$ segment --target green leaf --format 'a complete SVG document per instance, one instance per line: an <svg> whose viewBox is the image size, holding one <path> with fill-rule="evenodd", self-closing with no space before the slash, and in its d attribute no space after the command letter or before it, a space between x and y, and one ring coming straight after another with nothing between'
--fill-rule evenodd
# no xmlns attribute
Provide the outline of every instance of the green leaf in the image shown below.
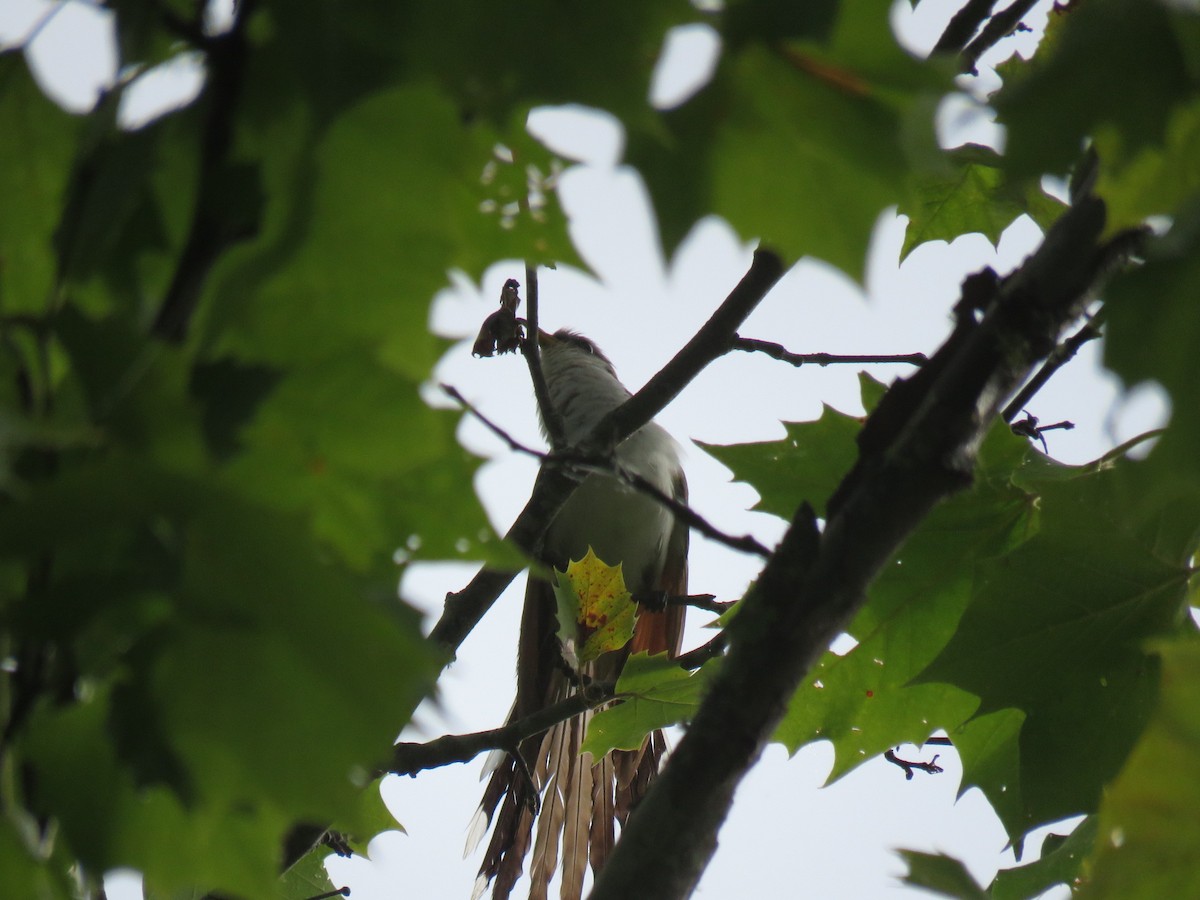
<svg viewBox="0 0 1200 900"><path fill-rule="evenodd" d="M836 759L830 777L835 779L899 742L921 743L936 729L954 730L975 711L979 701L956 684L913 684L913 680L951 640L974 589L976 574L983 561L1001 554L1024 536L1028 527L1026 494L1010 485L1011 469L1026 451L1004 426L997 427L983 447L975 488L938 506L871 585L868 602L848 630L859 644L842 656L826 652L809 679L794 696L775 736L793 752L810 741L825 739L833 742Z"/></svg>
<svg viewBox="0 0 1200 900"><path fill-rule="evenodd" d="M959 792L960 797L972 787L980 787L1010 836L1019 858L1022 853L1025 816L1025 807L1021 786L1021 765L1020 736L1026 716L1022 711L1010 708L994 712L975 715L951 733L953 744L962 762L963 774Z"/></svg>
<svg viewBox="0 0 1200 900"><path fill-rule="evenodd" d="M325 867L324 861L330 854L329 847L320 844L284 873L273 896L286 900L309 900L313 897L323 895L335 890Z"/></svg>
<svg viewBox="0 0 1200 900"><path fill-rule="evenodd" d="M836 24L826 39L746 44L735 53L725 53L711 83L687 104L663 114L657 124L630 132L628 159L642 173L653 199L665 247L672 251L698 219L713 212L727 219L742 235L757 237L790 259L811 254L861 278L870 233L882 209L898 202L908 189L907 160L917 159L922 166L937 155L932 126L936 96L949 87L949 67L914 60L898 47L887 21L888 4L874 0L850 0L840 5Z"/></svg>
<svg viewBox="0 0 1200 900"><path fill-rule="evenodd" d="M698 18L691 5L681 0L602 6L583 4L566 7L552 0L480 4L467 0L453 0L435 7L417 3L407 7L408 21L388 33L401 39L404 59L418 77L433 75L449 90L466 118L488 117L494 122L507 121L513 112L537 104L575 103L605 109L628 121L649 110L647 99L651 76L668 29ZM600 47L603 76L598 78L597 58L591 52Z"/></svg>
<svg viewBox="0 0 1200 900"><path fill-rule="evenodd" d="M0 52L0 196L4 196L5 212L0 220L0 311L7 315L22 313L40 314L47 308L55 286L57 263L53 248L53 235L58 226L80 127L79 120L66 114L45 97L35 83L20 52Z"/></svg>
<svg viewBox="0 0 1200 900"><path fill-rule="evenodd" d="M1196 90L1200 73L1188 64L1191 51L1180 28L1194 27L1195 13L1161 3L1146 3L1139 0L1094 0L1062 14L1061 28L1048 50L1038 54L1027 77L1011 79L992 101L1008 134L1005 157L1010 171L1024 175L1065 172L1081 153L1085 138L1107 124L1119 134L1126 152L1161 142L1172 108Z"/></svg>
<svg viewBox="0 0 1200 900"><path fill-rule="evenodd" d="M1144 734L1115 780L1106 791L1100 814L1096 852L1090 863L1090 875L1080 896L1086 900L1131 900L1167 896L1195 896L1200 894L1200 873L1195 864L1195 849L1200 843L1200 827L1195 812L1200 802L1200 781L1194 764L1200 749L1200 705L1195 702L1200 685L1200 645L1192 638L1154 647L1162 659L1162 683L1157 705Z"/></svg>
<svg viewBox="0 0 1200 900"><path fill-rule="evenodd" d="M989 886L988 895L996 900L1023 900L1041 895L1050 888L1062 884L1073 886L1082 866L1096 839L1097 829L1096 817L1086 818L1069 836L1050 834L1044 840L1040 859L1027 865L999 871Z"/></svg>
<svg viewBox="0 0 1200 900"><path fill-rule="evenodd" d="M33 900L71 900L75 895L74 886L65 873L47 864L46 860L39 860L22 835L21 829L7 816L0 824L0 872L4 873L5 890L21 897L27 897Z"/></svg>
<svg viewBox="0 0 1200 900"><path fill-rule="evenodd" d="M479 462L459 446L454 434L457 415L427 407L417 394L414 381L360 353L350 352L283 374L239 437L244 450L228 463L222 476L228 485L268 506L306 517L315 533L355 568L388 567L395 548L406 544L411 557L433 558L486 556L495 539L470 485ZM241 382L252 392L260 389L260 377Z"/></svg>
<svg viewBox="0 0 1200 900"><path fill-rule="evenodd" d="M1119 136L1111 129L1101 129L1096 136L1097 151L1104 163L1100 170L1097 192L1107 203L1109 231L1138 226L1150 215L1177 215L1195 202L1200 189L1200 101L1194 97L1189 103L1176 107L1170 112L1162 146L1146 145L1131 154L1125 153Z"/></svg>
<svg viewBox="0 0 1200 900"><path fill-rule="evenodd" d="M38 780L37 807L52 811L72 852L92 872L103 872L121 864L143 870L148 885L170 891L195 881L254 896L269 894L275 879L275 869L285 824L275 813L258 808L206 802L186 808L175 794L161 787L139 790L116 758L105 724L108 700L102 692L86 701L61 709L42 708L31 723L24 748L34 760Z"/></svg>
<svg viewBox="0 0 1200 900"><path fill-rule="evenodd" d="M1168 235L1153 242L1147 252L1147 264L1117 280L1107 292L1106 312L1109 318L1104 349L1106 363L1130 386L1149 380L1159 382L1171 395L1172 412L1168 429L1148 456L1142 496L1131 497L1135 509L1153 510L1185 499L1193 510L1200 509L1200 468L1195 450L1200 444L1200 387L1195 376L1195 347L1200 340L1200 320L1195 313L1195 299L1200 288L1200 208L1192 208L1179 218ZM1200 532L1196 524L1200 516L1192 515L1192 539L1181 549L1186 553L1195 548Z"/></svg>
<svg viewBox="0 0 1200 900"><path fill-rule="evenodd" d="M1007 181L1002 168L1003 159L989 148L969 144L948 154L952 167L920 178L910 200L900 203L899 212L909 217L901 254L901 261L917 246L928 241L941 240L949 242L967 233L981 232L993 245L997 245L1003 231L1020 215L1028 214L1045 230L1064 209L1065 205L1044 193L1037 184Z"/></svg>
<svg viewBox="0 0 1200 900"><path fill-rule="evenodd" d="M694 672L688 672L665 654L638 653L628 657L615 689L623 699L618 703L594 715L589 722L581 752L590 752L596 759L614 749L636 750L641 747L646 735L657 729L687 721L698 707L709 682L716 671L718 660L712 660Z"/></svg>
<svg viewBox="0 0 1200 900"><path fill-rule="evenodd" d="M732 470L735 479L750 484L761 496L755 507L789 520L802 501L810 502L820 515L824 515L825 504L847 471L856 454L855 439L862 425L862 418L843 414L824 404L820 419L800 423L784 422L786 438L776 441L721 446L697 442L703 449Z"/></svg>
<svg viewBox="0 0 1200 900"><path fill-rule="evenodd" d="M900 854L908 865L909 870L902 880L907 884L926 889L937 895L965 900L985 900L988 896L973 878L960 860L944 854L933 854L910 850L900 850Z"/></svg>
<svg viewBox="0 0 1200 900"><path fill-rule="evenodd" d="M1157 682L1157 665L1140 647L1145 638L1177 631L1182 625L1188 569L1159 557L1124 517L1122 471L1110 462L1069 469L1075 477L1040 475L1037 468L1021 476L1021 484L1038 493L1038 532L1010 553L984 561L977 573L973 598L950 642L919 679L919 683L948 682L981 698L980 714L1013 707L1026 715L1019 738L1021 810L1018 818L999 796L1008 790L1007 783L980 785L1000 812L1014 841L1037 824L1094 809L1104 783L1115 775L1145 723L1147 705Z"/></svg>

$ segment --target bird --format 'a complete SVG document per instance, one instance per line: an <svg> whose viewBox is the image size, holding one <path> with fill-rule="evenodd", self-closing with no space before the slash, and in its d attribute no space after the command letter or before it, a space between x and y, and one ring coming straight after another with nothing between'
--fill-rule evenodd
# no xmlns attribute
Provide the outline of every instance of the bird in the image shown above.
<svg viewBox="0 0 1200 900"><path fill-rule="evenodd" d="M492 834L475 885L474 899L482 896L491 882L493 900L509 898L532 844L530 900L544 900L561 858L561 900L579 900L587 867L598 873L614 845L617 824L623 825L654 779L667 748L661 730L649 734L638 751L614 750L599 760L578 752L591 713L584 713L520 744L520 760L498 752L489 761L494 767L468 837L469 853L492 826ZM590 547L597 558L611 566L621 565L627 587L635 598L684 596L687 592L688 526L657 500L608 473L589 474L551 522L546 534L542 561L563 570L568 560L580 560ZM631 397L608 358L587 338L566 328L553 333L537 332L548 397L560 416L567 446L580 442L603 417ZM564 661L556 635L555 600L548 580L529 574L520 628L516 699L508 721L516 721L569 696L579 684ZM679 444L660 426L651 421L623 441L614 452L615 465L640 477L683 504L688 500ZM640 608L632 640L625 648L602 655L581 673L597 681L615 681L629 653L679 654L684 620L684 606L658 603L656 609ZM548 430L539 408L543 435Z"/></svg>

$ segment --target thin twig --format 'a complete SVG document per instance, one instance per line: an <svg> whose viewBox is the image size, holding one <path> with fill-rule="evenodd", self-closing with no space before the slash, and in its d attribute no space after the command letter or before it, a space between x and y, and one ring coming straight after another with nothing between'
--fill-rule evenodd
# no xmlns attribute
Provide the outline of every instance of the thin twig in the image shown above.
<svg viewBox="0 0 1200 900"><path fill-rule="evenodd" d="M699 668L705 663L712 659L722 656L728 644L728 636L726 631L722 630L707 642L675 658L675 663L681 668L691 670Z"/></svg>
<svg viewBox="0 0 1200 900"><path fill-rule="evenodd" d="M927 362L927 355L920 353L885 355L844 355L825 353L798 354L787 350L782 344L735 335L730 349L751 352L762 352L775 359L799 367L805 364L815 364L823 367L833 364L905 364L919 366Z"/></svg>
<svg viewBox="0 0 1200 900"><path fill-rule="evenodd" d="M566 445L565 428L561 414L552 400L541 363L539 333L539 296L537 267L535 263L527 261L525 266L526 278L526 311L527 329L523 348L541 417L552 449L561 449Z"/></svg>
<svg viewBox="0 0 1200 900"><path fill-rule="evenodd" d="M448 396L459 404L467 412L478 420L490 431L507 445L510 450L534 457L544 462L548 457L547 453L528 446L518 441L502 427L485 415L469 401L453 386L442 382L439 387Z"/></svg>
<svg viewBox="0 0 1200 900"><path fill-rule="evenodd" d="M749 270L710 319L664 368L630 399L596 426L587 441L612 447L647 423L704 368L727 350L732 336L783 273L783 263L773 252L759 248ZM442 615L429 634L429 641L441 649L449 662L458 647L515 576L516 572L481 569L462 591L448 594ZM506 539L525 553L536 557L550 523L579 483L563 467L541 467L529 501L505 535Z"/></svg>
<svg viewBox="0 0 1200 900"><path fill-rule="evenodd" d="M1074 357L1080 348L1086 343L1099 337L1102 334L1094 321L1088 321L1071 337L1057 346L1036 373L1005 408L1002 414L1004 421L1011 424L1021 411L1059 369Z"/></svg>
<svg viewBox="0 0 1200 900"><path fill-rule="evenodd" d="M423 770L469 761L481 753L493 750L503 750L514 753L521 742L591 709L613 700L615 696L615 684L593 682L582 687L573 695L523 718L496 729L461 735L447 735L425 743L398 743L394 746L392 758L385 771L392 774L413 775Z"/></svg>
<svg viewBox="0 0 1200 900"><path fill-rule="evenodd" d="M667 606L685 606L720 615L726 612L739 601L718 601L713 593L693 595L669 596L664 599Z"/></svg>
<svg viewBox="0 0 1200 900"><path fill-rule="evenodd" d="M568 451L563 453L546 453L527 446L518 441L500 426L486 417L463 397L455 387L441 384L442 390L462 405L466 411L475 417L512 450L534 457L544 465L566 467L581 473L610 475L655 500L680 520L705 536L740 552L753 554L766 558L771 552L751 535L734 536L723 532L685 503L666 493L641 475L618 464Z"/></svg>
<svg viewBox="0 0 1200 900"><path fill-rule="evenodd" d="M596 444L605 449L613 447L646 424L672 400L714 359L724 354L737 330L784 273L784 266L780 257L770 250L761 247L754 252L751 267L712 316L672 359L627 401L600 421L584 443L586 448Z"/></svg>
<svg viewBox="0 0 1200 900"><path fill-rule="evenodd" d="M980 32L961 52L963 70L975 74L977 64L982 55L1014 31L1020 24L1022 19L1038 0L1015 0L1012 4L1003 10L994 14Z"/></svg>
<svg viewBox="0 0 1200 900"><path fill-rule="evenodd" d="M914 771L919 770L931 774L940 774L945 770L936 764L940 754L935 755L929 762L910 761L899 758L891 748L884 752L885 759L903 769L905 773L906 780L912 780Z"/></svg>

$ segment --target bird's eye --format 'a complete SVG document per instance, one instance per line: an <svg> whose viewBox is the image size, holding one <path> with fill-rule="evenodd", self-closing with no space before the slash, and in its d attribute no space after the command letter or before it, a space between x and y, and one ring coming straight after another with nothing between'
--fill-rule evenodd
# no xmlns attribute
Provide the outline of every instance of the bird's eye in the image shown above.
<svg viewBox="0 0 1200 900"><path fill-rule="evenodd" d="M578 343L585 351L592 355L596 354L595 353L595 346L590 341L586 340L582 340Z"/></svg>

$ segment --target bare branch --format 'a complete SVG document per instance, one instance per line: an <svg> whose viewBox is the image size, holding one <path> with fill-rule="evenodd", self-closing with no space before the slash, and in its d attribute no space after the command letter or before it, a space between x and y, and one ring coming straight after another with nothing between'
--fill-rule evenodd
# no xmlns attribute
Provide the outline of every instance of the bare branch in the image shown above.
<svg viewBox="0 0 1200 900"><path fill-rule="evenodd" d="M1093 321L1089 321L1068 339L1057 346L1037 372L1005 408L1001 416L1007 422L1012 423L1022 410L1060 368L1072 359L1084 344L1101 336L1101 332Z"/></svg>
<svg viewBox="0 0 1200 900"><path fill-rule="evenodd" d="M773 358L790 364L797 367L807 364L815 364L823 367L833 364L905 364L919 366L928 361L926 354L920 353L885 355L842 355L826 353L797 354L787 350L782 344L735 335L731 349L749 352L762 352Z"/></svg>
<svg viewBox="0 0 1200 900"><path fill-rule="evenodd" d="M570 450L560 453L545 453L522 444L500 426L489 419L465 399L456 388L443 384L441 389L459 403L513 450L536 458L545 465L571 467L583 474L604 474L614 476L636 490L647 495L672 512L677 518L707 537L741 552L767 557L771 552L751 535L732 536L718 529L685 503L659 489L656 485L631 470L613 463L582 456Z"/></svg>
<svg viewBox="0 0 1200 900"><path fill-rule="evenodd" d="M516 753L516 749L522 741L546 731L555 725L614 699L616 687L611 683L589 683L569 697L524 718L495 729L463 735L447 735L425 743L398 743L394 746L392 758L386 770L376 774L414 775L418 772L451 764L467 762L484 752L498 749Z"/></svg>
<svg viewBox="0 0 1200 900"><path fill-rule="evenodd" d="M723 655L728 643L728 635L726 631L722 630L706 643L676 657L674 661L681 668L690 670L697 669L709 660Z"/></svg>
<svg viewBox="0 0 1200 900"><path fill-rule="evenodd" d="M906 780L912 780L914 771L919 770L931 774L940 774L945 770L937 764L940 754L935 754L930 762L911 761L905 760L897 756L893 749L888 749L884 754L884 758L889 762L903 769L905 773Z"/></svg>
<svg viewBox="0 0 1200 900"><path fill-rule="evenodd" d="M539 333L539 295L537 269L536 263L527 262L525 267L526 273L526 311L527 329L523 348L541 417L552 449L559 450L566 446L565 427L560 413L553 403L541 364Z"/></svg>

